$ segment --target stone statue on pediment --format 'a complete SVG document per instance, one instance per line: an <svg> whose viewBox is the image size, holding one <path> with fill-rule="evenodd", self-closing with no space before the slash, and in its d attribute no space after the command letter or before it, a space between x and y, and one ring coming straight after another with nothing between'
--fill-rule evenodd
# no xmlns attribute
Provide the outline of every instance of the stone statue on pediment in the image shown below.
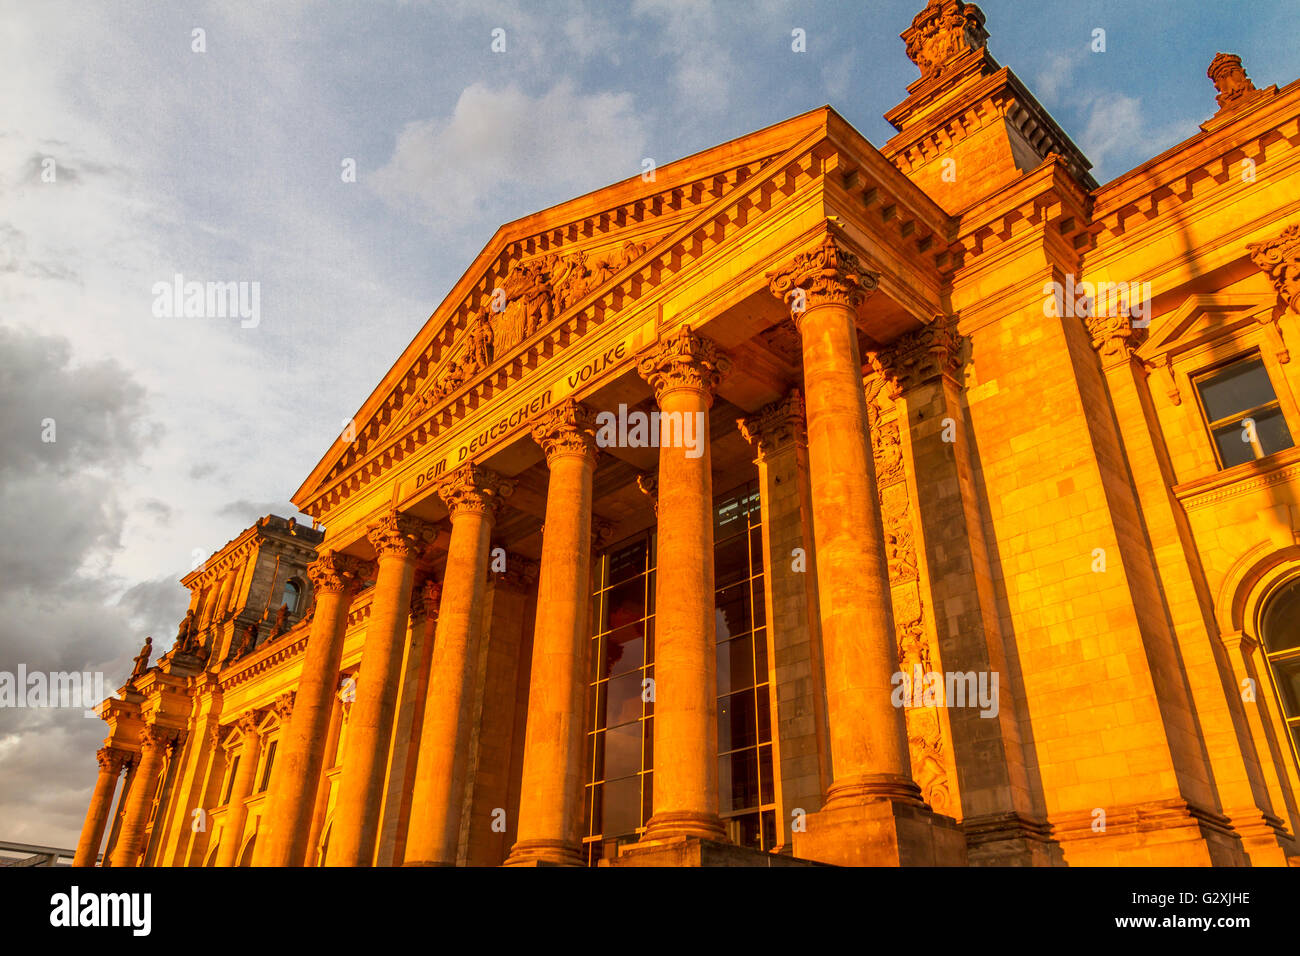
<svg viewBox="0 0 1300 956"><path fill-rule="evenodd" d="M146 640L140 652L134 659L134 664L131 679L133 680L142 676L147 670L149 665L149 661L152 651L152 639L150 635Z"/></svg>

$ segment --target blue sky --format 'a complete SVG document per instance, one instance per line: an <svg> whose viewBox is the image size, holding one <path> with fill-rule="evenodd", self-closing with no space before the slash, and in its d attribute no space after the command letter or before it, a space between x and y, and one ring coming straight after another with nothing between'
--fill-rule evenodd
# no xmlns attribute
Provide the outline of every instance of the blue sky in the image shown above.
<svg viewBox="0 0 1300 956"><path fill-rule="evenodd" d="M278 3L0 3L0 387L4 400L0 493L0 671L105 669L116 687L146 633L168 647L187 599L178 582L196 549L209 553L268 511L292 514L287 500L499 224L640 172L646 156L660 165L828 102L878 146L893 132L881 117L918 76L898 36L923 3L640 0L630 3L355 3L290 0ZM1206 69L1216 51L1239 53L1257 86L1283 85L1300 75L1294 37L1298 3L986 1L991 53L1020 76L1108 180L1187 137L1216 109ZM101 723L62 712L0 711L0 838L73 846L88 799ZM259 282L261 319L254 329L231 319L158 318L151 313L154 282L186 279ZM57 420L57 442L40 442L43 419ZM807 31L807 53L791 52L793 28ZM1094 29L1105 30L1106 52L1091 52ZM343 182L342 162L356 160L356 182ZM505 53L490 49L496 28L505 31ZM203 29L206 52L193 51L193 30ZM44 183L41 172L52 157L58 178Z"/></svg>

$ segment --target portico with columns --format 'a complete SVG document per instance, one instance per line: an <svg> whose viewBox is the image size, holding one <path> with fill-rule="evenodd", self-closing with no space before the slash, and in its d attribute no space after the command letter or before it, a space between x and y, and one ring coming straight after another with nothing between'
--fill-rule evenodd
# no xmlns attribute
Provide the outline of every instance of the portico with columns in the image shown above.
<svg viewBox="0 0 1300 956"><path fill-rule="evenodd" d="M1282 184L1238 195L1209 170L1243 142L1268 141L1279 184L1300 176L1289 155L1300 87L1225 100L1183 159L1156 158L1149 175L1170 181L1158 204L1141 177L1098 186L1083 155L1013 74L992 60L978 7L933 0L901 36L922 75L888 117L899 133L879 150L830 108L819 109L501 227L292 497L313 529L265 518L186 578L195 596L175 646L104 708L109 725L77 860L88 863L107 835L112 865L240 865L302 866L1025 865L1164 863L1283 865L1296 858L1299 715L1284 683L1295 656L1270 616L1300 575L1300 500L1291 445L1224 468L1202 433L1197 385L1240 352L1267 368L1277 413L1298 429L1294 291L1287 283L1299 244L1283 226ZM1161 277L1150 329L1044 312L1043 284L1118 268ZM1176 198L1214 257L1197 277L1134 223ZM1248 531L1229 542L1212 517L1237 508ZM271 623L271 606L292 582L304 601ZM1239 205L1240 230L1202 189ZM192 830L195 811L218 813L213 831ZM1253 701L1236 699L1241 678L1261 686ZM292 690L293 705L272 721L273 703ZM115 780L131 772L114 813Z"/></svg>

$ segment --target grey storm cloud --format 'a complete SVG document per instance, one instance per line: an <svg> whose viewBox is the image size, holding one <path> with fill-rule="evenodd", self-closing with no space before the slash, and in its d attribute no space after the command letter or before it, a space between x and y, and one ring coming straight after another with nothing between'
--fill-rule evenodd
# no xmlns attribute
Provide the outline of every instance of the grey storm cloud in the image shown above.
<svg viewBox="0 0 1300 956"><path fill-rule="evenodd" d="M145 392L119 364L109 361L72 365L70 344L63 338L0 326L0 448L0 536L7 544L0 552L0 671L102 673L106 692L111 694L125 677L145 627L161 627L185 594L170 581L174 594L170 605L159 581L136 585L114 603L115 582L96 570L120 546L126 513L115 478L158 437L144 410ZM8 821L5 838L41 843L73 841L94 779L93 752L104 733L103 721L85 717L80 708L0 708L0 820Z"/></svg>

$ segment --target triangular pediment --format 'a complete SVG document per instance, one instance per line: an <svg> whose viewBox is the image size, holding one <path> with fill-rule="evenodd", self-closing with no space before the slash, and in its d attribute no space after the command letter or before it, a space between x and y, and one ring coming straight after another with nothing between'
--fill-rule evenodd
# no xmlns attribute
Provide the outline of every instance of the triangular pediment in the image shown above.
<svg viewBox="0 0 1300 956"><path fill-rule="evenodd" d="M786 154L824 134L831 111L825 107L613 185L501 227L410 344L292 499L306 511L321 489L367 466L375 454L430 418L450 420L470 410L554 353L560 326L559 345L621 306L624 289L658 281L664 244Z"/></svg>
<svg viewBox="0 0 1300 956"><path fill-rule="evenodd" d="M1235 330L1271 316L1274 303L1271 298L1248 294L1200 294L1191 296L1176 310L1153 321L1146 341L1137 349L1137 357L1150 364L1166 363L1179 353L1193 349L1229 334Z"/></svg>

